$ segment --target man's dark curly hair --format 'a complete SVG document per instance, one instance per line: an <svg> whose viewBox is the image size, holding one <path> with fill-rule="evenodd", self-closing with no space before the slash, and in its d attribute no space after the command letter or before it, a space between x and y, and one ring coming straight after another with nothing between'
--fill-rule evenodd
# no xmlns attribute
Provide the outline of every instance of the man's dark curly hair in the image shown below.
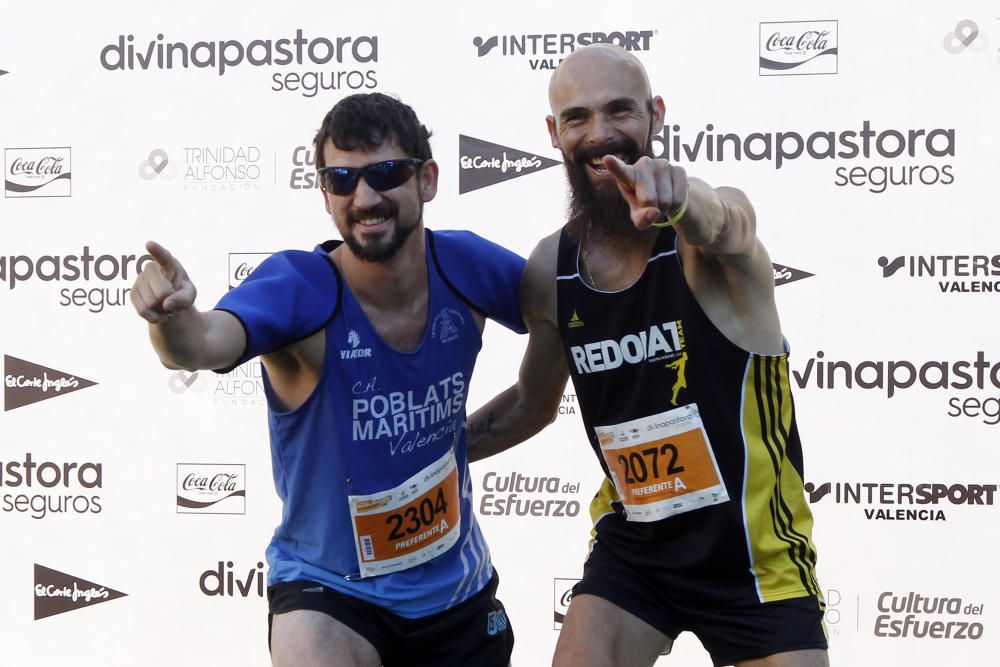
<svg viewBox="0 0 1000 667"><path fill-rule="evenodd" d="M314 139L316 168L326 167L322 149L329 137L338 149L349 151L359 149L374 150L388 141L394 142L410 157L427 160L432 158L429 140L431 133L418 119L413 109L396 98L380 93L362 93L348 96L337 103L326 115L321 126Z"/></svg>

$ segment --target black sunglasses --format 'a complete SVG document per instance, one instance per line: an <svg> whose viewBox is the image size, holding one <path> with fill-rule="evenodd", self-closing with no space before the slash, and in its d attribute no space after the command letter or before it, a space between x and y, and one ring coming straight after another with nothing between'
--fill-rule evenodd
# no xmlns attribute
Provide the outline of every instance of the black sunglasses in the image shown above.
<svg viewBox="0 0 1000 667"><path fill-rule="evenodd" d="M339 196L348 195L354 191L358 183L359 177L363 177L367 184L373 189L380 192L392 189L401 185L411 178L416 171L416 167L424 163L424 160L413 158L404 158L400 159L392 159L370 164L363 167L348 167L330 166L321 168L317 170L321 180L321 184L325 190Z"/></svg>

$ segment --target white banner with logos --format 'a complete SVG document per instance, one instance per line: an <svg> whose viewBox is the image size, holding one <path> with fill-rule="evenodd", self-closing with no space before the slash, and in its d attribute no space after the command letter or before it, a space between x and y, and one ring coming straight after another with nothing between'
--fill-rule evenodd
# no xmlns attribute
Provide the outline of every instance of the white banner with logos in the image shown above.
<svg viewBox="0 0 1000 667"><path fill-rule="evenodd" d="M0 31L0 144L5 192L0 201L0 352L3 356L4 406L0 422L0 564L9 582L1 613L4 665L268 665L264 550L280 514L272 480L260 366L255 361L224 375L165 371L128 301L128 288L145 262L143 242L158 239L182 261L199 289L198 306L208 308L273 251L312 246L336 234L319 198L311 139L325 112L347 93L377 91L398 94L432 130L442 187L424 213L430 229L471 229L524 255L565 220L566 182L545 128L548 77L561 58L580 45L608 40L636 52L667 107L667 125L653 149L709 183L743 188L756 207L761 237L773 258L783 330L792 347L793 381L834 664L980 664L1000 646L1000 585L992 574L997 532L1000 408L1000 229L994 222L1000 100L1000 20L996 4L978 0L927 7L878 0L851 7L794 3L632 4L610 12L607 3L585 0L564 8L520 1L495 5L386 3L349 6L179 2L160 12L119 0L94 6L48 1L6 6ZM571 588L581 573L591 529L587 507L603 476L584 436L575 394L568 386L555 424L517 449L473 466L475 505L501 577L500 593L516 633L515 667L549 665ZM490 325L468 403L472 410L512 382L526 340ZM697 639L684 634L659 664L710 665Z"/></svg>

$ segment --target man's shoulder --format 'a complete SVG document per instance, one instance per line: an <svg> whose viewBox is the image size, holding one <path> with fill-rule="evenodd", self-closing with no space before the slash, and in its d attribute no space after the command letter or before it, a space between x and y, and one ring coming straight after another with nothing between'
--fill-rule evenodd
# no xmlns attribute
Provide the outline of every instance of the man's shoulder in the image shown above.
<svg viewBox="0 0 1000 667"><path fill-rule="evenodd" d="M552 264L552 270L555 271L555 263L557 258L563 229L561 228L542 238L536 245L529 258L529 262Z"/></svg>
<svg viewBox="0 0 1000 667"><path fill-rule="evenodd" d="M325 283L336 279L336 273L328 255L318 246L315 250L288 249L275 252L258 265L248 277L247 281L264 279L281 280L287 280Z"/></svg>
<svg viewBox="0 0 1000 667"><path fill-rule="evenodd" d="M455 230L428 232L428 246L432 260L438 272L452 289L475 310L519 333L526 331L518 305L518 288L526 261L518 254L472 232Z"/></svg>
<svg viewBox="0 0 1000 667"><path fill-rule="evenodd" d="M436 252L444 252L457 254L467 259L469 255L516 254L503 246L484 237L474 232L466 230L427 230L432 249Z"/></svg>
<svg viewBox="0 0 1000 667"><path fill-rule="evenodd" d="M558 255L562 230L560 229L541 239L536 245L528 259L526 271L526 279L539 283L538 287L547 286L554 288L558 265Z"/></svg>

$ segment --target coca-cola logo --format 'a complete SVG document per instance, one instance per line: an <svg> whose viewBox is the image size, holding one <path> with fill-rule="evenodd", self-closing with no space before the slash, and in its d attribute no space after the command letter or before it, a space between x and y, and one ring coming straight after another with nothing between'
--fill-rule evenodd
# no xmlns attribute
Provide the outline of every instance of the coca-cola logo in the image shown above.
<svg viewBox="0 0 1000 667"><path fill-rule="evenodd" d="M230 253L229 258L229 290L238 286L254 272L260 264L264 262L273 253Z"/></svg>
<svg viewBox="0 0 1000 667"><path fill-rule="evenodd" d="M246 279L257 267L244 262L238 266L234 275L234 279L241 281Z"/></svg>
<svg viewBox="0 0 1000 667"><path fill-rule="evenodd" d="M554 614L553 618L555 631L561 629L573 595L573 586L581 580L577 579L556 578L554 581L554 587L553 608Z"/></svg>
<svg viewBox="0 0 1000 667"><path fill-rule="evenodd" d="M71 196L71 149L67 147L46 147L42 148L8 148L4 150L5 162L4 197L60 197Z"/></svg>
<svg viewBox="0 0 1000 667"><path fill-rule="evenodd" d="M233 277L235 280L242 281L246 279L257 267L245 262L237 267Z"/></svg>
<svg viewBox="0 0 1000 667"><path fill-rule="evenodd" d="M782 75L836 74L838 70L838 22L834 20L779 22L761 23L759 27L759 74L763 76Z"/></svg>
<svg viewBox="0 0 1000 667"><path fill-rule="evenodd" d="M34 175L38 176L53 175L57 175L62 174L64 158L51 156L46 156L36 160L27 160L19 158L15 158L11 164L10 170L12 175Z"/></svg>
<svg viewBox="0 0 1000 667"><path fill-rule="evenodd" d="M807 30L798 34L784 34L775 31L768 39L765 48L769 51L778 51L803 53L808 51L828 49L828 38L830 34L830 30Z"/></svg>
<svg viewBox="0 0 1000 667"><path fill-rule="evenodd" d="M231 491L236 491L238 487L239 475L234 474L220 473L210 477L193 473L187 475L184 479L182 486L182 490L197 490L218 492Z"/></svg>
<svg viewBox="0 0 1000 667"><path fill-rule="evenodd" d="M241 464L182 463L177 465L177 513L237 514L245 514L246 481L245 466Z"/></svg>

